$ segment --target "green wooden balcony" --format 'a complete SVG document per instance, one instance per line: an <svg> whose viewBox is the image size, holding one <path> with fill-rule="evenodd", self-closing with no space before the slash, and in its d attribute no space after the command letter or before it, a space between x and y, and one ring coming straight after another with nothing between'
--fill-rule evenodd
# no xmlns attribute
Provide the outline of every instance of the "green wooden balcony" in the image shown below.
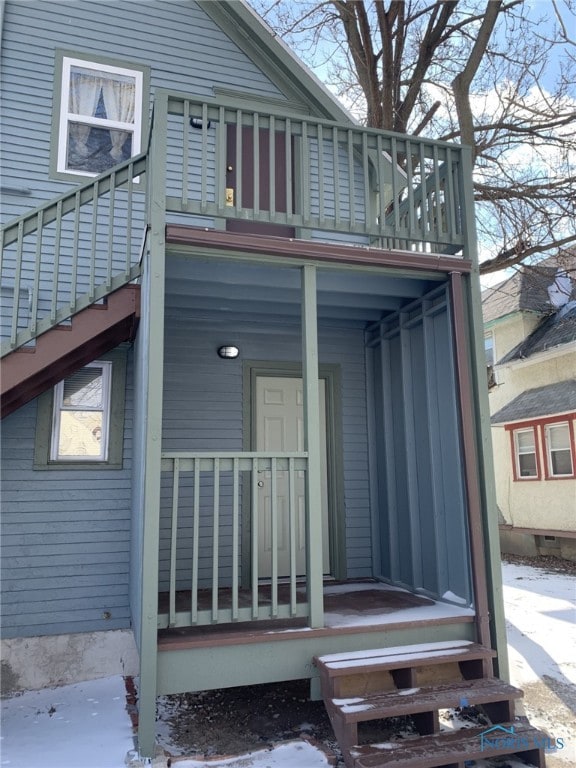
<svg viewBox="0 0 576 768"><path fill-rule="evenodd" d="M440 254L463 257L471 183L469 150L461 147L288 113L275 106L259 112L242 100L202 98L165 91L157 91L148 150L8 223L2 233L2 356L22 346L85 307L138 277L153 206L161 205L167 223L325 241L375 249L407 251L432 260Z"/></svg>
<svg viewBox="0 0 576 768"><path fill-rule="evenodd" d="M384 248L455 254L462 250L464 229L463 190L465 175L463 151L459 146L408 137L353 125L345 125L270 108L265 113L250 108L213 99L200 99L164 91L157 101L156 120L167 125L167 211L222 219L292 227L298 237L319 237L332 232L355 237L352 242Z"/></svg>

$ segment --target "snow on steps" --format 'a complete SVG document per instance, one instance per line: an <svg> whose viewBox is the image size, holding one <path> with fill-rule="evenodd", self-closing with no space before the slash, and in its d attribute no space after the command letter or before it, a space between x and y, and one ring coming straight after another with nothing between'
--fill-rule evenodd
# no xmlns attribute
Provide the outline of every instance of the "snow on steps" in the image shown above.
<svg viewBox="0 0 576 768"><path fill-rule="evenodd" d="M522 758L526 765L537 766L541 768L545 766L543 749L535 748L535 739L544 743L546 736L525 723L505 723L503 727L514 728L514 739L499 739L499 746L483 749L482 734L485 728L467 729L446 733L423 736L419 738L362 747L356 747L351 750L354 768L384 768L388 766L395 768L437 768L446 766L462 768L468 764L477 765L472 761L494 758L505 755L515 755Z"/></svg>
<svg viewBox="0 0 576 768"><path fill-rule="evenodd" d="M400 768L455 768L479 757L520 754L532 765L544 768L544 751L536 747L517 749L519 742L507 740L501 752L490 750L490 754L482 753L480 734L483 729L440 732L439 710L455 707L479 706L492 724L509 724L514 718L514 701L522 696L521 691L493 677L492 666L493 650L468 641L448 641L337 654L315 657L314 662L319 671L324 701L337 739L348 768L376 768L389 765ZM401 716L410 716L419 737L373 745L358 745L358 723L381 720ZM525 724L516 726L526 739L542 735Z"/></svg>

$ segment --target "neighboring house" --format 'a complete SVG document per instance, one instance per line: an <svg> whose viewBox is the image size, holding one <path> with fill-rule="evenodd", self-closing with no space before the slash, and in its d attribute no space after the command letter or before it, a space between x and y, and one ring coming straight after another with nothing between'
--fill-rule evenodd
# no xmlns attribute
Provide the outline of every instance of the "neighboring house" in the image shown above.
<svg viewBox="0 0 576 768"><path fill-rule="evenodd" d="M517 691L491 675L507 673L496 512L484 424L487 416L470 160L467 148L359 127L243 2L10 0L2 5L3 308L2 387L2 602L4 685L13 690L117 672L139 675L139 753L143 759L154 755L156 695L306 678L317 696L320 683L349 767L357 762L350 748L357 738L349 711L335 711L334 693L355 690L355 675L369 675L372 692L388 692L371 714L412 711L433 765L453 764L463 748L472 760L479 748L478 735L438 736L437 707L485 702L494 722L507 723ZM541 750L530 749L532 764L542 765Z"/></svg>
<svg viewBox="0 0 576 768"><path fill-rule="evenodd" d="M567 251L531 266L521 267L513 277L483 293L483 310L487 361L489 366L491 423L495 465L497 499L500 512L500 534L502 551L519 554L552 554L575 560L576 556L576 253Z"/></svg>

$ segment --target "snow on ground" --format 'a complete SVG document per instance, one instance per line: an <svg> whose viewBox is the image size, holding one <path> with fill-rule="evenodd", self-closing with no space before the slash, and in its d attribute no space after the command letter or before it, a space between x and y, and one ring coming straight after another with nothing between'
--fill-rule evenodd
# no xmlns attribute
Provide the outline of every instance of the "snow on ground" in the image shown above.
<svg viewBox="0 0 576 768"><path fill-rule="evenodd" d="M576 614L576 577L558 573L550 574L535 568L504 563L503 567L505 600L512 682L525 690L525 709L532 723L546 730L553 738L564 738L565 748L546 758L549 768L565 768L576 765L576 639L574 625ZM124 681L120 676L58 688L24 693L2 701L2 735L0 743L0 768L124 768L125 754L133 748L131 721L126 710ZM173 768L200 768L209 764L213 768L324 768L328 763L322 751L303 741L295 741L272 749L209 763L179 758Z"/></svg>
<svg viewBox="0 0 576 768"><path fill-rule="evenodd" d="M125 768L124 761L127 752L133 748L132 725L126 709L126 692L123 677L116 676L52 689L27 692L2 701L2 735L0 743L0 766L8 768Z"/></svg>
<svg viewBox="0 0 576 768"><path fill-rule="evenodd" d="M329 764L325 755L318 749L303 741L297 741L277 746L272 750L266 750L224 760L211 760L207 763L206 761L186 760L176 762L173 768L204 768L208 765L212 768L326 768Z"/></svg>
<svg viewBox="0 0 576 768"><path fill-rule="evenodd" d="M546 731L551 737L564 739L564 748L546 758L549 768L576 766L576 577L562 573L550 573L533 567L503 562L504 594L511 682L524 690L524 707L531 724Z"/></svg>

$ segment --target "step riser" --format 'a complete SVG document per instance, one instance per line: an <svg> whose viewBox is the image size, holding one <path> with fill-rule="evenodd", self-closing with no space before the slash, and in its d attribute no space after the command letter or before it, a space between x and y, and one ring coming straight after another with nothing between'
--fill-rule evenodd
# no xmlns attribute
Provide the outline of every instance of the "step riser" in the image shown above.
<svg viewBox="0 0 576 768"><path fill-rule="evenodd" d="M382 649L347 657L341 654L314 659L319 671L324 701L347 768L466 768L465 762L491 757L521 755L537 768L545 768L544 752L538 748L519 750L524 744L501 741L499 746L486 752L481 749L482 728L440 732L440 710L471 706L479 708L491 724L509 728L514 718L514 701L522 696L521 691L493 677L492 660L494 652L477 645L437 643L406 648ZM369 745L359 747L358 723L374 724L363 735L374 737L374 725L380 721L409 716L419 736L379 749ZM539 733L526 725L518 725L518 730L528 738Z"/></svg>

